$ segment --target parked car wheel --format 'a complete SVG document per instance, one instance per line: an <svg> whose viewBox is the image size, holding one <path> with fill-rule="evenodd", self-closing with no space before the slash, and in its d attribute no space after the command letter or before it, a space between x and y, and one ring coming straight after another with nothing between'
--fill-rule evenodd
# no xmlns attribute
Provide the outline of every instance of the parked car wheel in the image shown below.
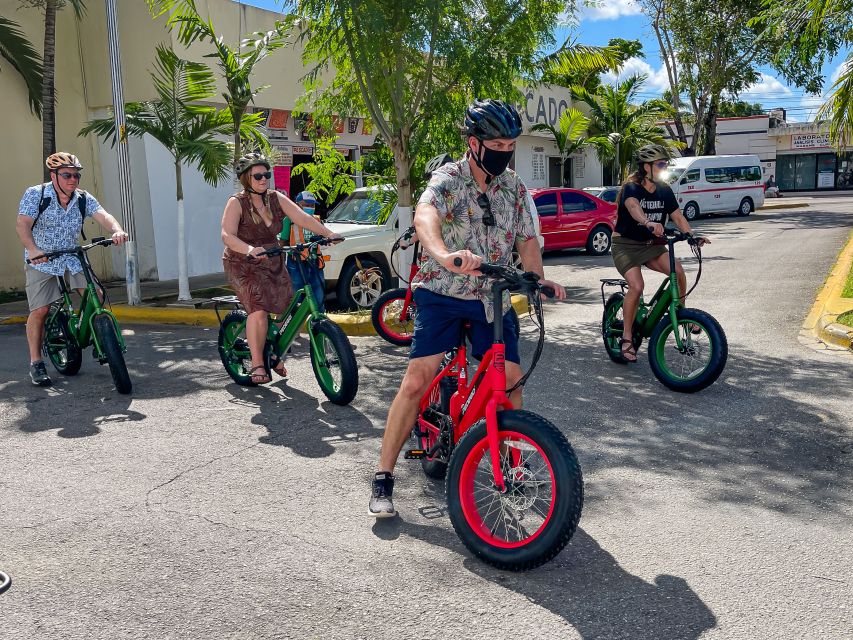
<svg viewBox="0 0 853 640"><path fill-rule="evenodd" d="M602 225L594 228L587 239L586 250L590 255L605 255L610 251L611 245L611 230L607 227Z"/></svg>
<svg viewBox="0 0 853 640"><path fill-rule="evenodd" d="M749 198L744 198L740 204L737 212L739 216L747 216L751 214L754 209L753 201Z"/></svg>
<svg viewBox="0 0 853 640"><path fill-rule="evenodd" d="M683 211L684 216L687 220L692 221L698 218L700 214L699 206L694 202L690 201L684 208Z"/></svg>
<svg viewBox="0 0 853 640"><path fill-rule="evenodd" d="M382 293L390 287L390 275L386 269L370 259L360 258L361 270L354 260L349 260L343 268L337 283L337 296L339 303L342 307L355 310L371 308Z"/></svg>

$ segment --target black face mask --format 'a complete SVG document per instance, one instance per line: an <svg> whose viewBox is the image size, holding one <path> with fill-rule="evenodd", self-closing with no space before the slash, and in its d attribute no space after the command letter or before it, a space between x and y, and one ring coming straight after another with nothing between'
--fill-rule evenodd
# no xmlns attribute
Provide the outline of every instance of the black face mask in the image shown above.
<svg viewBox="0 0 853 640"><path fill-rule="evenodd" d="M475 157L476 164L491 177L496 177L502 174L507 168L514 154L514 150L510 151L499 151L488 148L480 140L480 153L479 157Z"/></svg>

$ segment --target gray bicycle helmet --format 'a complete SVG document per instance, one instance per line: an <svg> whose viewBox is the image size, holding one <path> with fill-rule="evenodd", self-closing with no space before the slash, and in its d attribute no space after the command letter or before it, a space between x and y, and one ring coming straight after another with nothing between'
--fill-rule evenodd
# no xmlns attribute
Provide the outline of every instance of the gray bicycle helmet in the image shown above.
<svg viewBox="0 0 853 640"><path fill-rule="evenodd" d="M522 128L521 119L515 107L508 103L500 100L486 99L488 100L475 100L466 110L464 131L467 136L473 136L481 140L489 140L502 138L511 139L517 138L521 134Z"/></svg>
<svg viewBox="0 0 853 640"><path fill-rule="evenodd" d="M637 151L636 156L638 163L652 163L659 160L668 160L672 157L669 151L665 146L654 144L650 144L642 147Z"/></svg>
<svg viewBox="0 0 853 640"><path fill-rule="evenodd" d="M444 165L453 162L452 158L448 153L443 153L433 158L427 162L424 172L424 178L429 179L434 171Z"/></svg>
<svg viewBox="0 0 853 640"><path fill-rule="evenodd" d="M253 166L261 165L265 166L267 170L270 170L271 166L267 158L263 155L257 152L253 152L242 156L235 165L235 170L237 177L239 177Z"/></svg>

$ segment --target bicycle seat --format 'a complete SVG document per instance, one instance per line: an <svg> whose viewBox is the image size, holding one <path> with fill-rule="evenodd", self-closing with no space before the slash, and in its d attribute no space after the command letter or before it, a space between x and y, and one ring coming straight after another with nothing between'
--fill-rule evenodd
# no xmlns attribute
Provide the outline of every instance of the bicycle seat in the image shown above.
<svg viewBox="0 0 853 640"><path fill-rule="evenodd" d="M599 280L605 285L618 286L627 285L627 282L623 279L603 279Z"/></svg>

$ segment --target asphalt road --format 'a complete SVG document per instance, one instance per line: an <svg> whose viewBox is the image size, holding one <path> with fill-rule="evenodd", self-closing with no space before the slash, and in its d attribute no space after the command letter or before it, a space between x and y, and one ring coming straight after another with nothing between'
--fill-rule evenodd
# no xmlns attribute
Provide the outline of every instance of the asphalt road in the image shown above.
<svg viewBox="0 0 853 640"><path fill-rule="evenodd" d="M643 348L638 366L615 366L604 355L599 335L601 308L598 279L616 275L610 259L569 252L546 256L547 275L569 286L571 301L548 306L549 344L526 392L526 405L559 425L575 447L585 474L586 498L580 528L568 547L550 564L523 575L496 571L473 559L457 538L444 511L443 486L423 478L418 464L400 460L396 498L401 518L376 523L364 513L386 412L406 362L406 353L375 338L355 338L362 389L350 408L322 402L303 344L288 362L291 379L251 390L232 385L218 362L214 330L130 327L127 337L135 393L127 398L113 392L108 371L87 357L80 374L46 390L28 384L23 327L0 327L0 568L13 576L13 588L0 597L0 639L12 639L509 638L834 638L851 638L853 626L853 464L853 357L814 350L798 338L799 327L853 223L853 200L814 199L812 207L701 221L695 226L711 236L701 282L689 304L712 313L724 326L730 345L729 363L719 382L698 395L675 395L653 379ZM535 329L527 323L523 331L525 351L530 354ZM650 273L648 294L660 279Z"/></svg>

